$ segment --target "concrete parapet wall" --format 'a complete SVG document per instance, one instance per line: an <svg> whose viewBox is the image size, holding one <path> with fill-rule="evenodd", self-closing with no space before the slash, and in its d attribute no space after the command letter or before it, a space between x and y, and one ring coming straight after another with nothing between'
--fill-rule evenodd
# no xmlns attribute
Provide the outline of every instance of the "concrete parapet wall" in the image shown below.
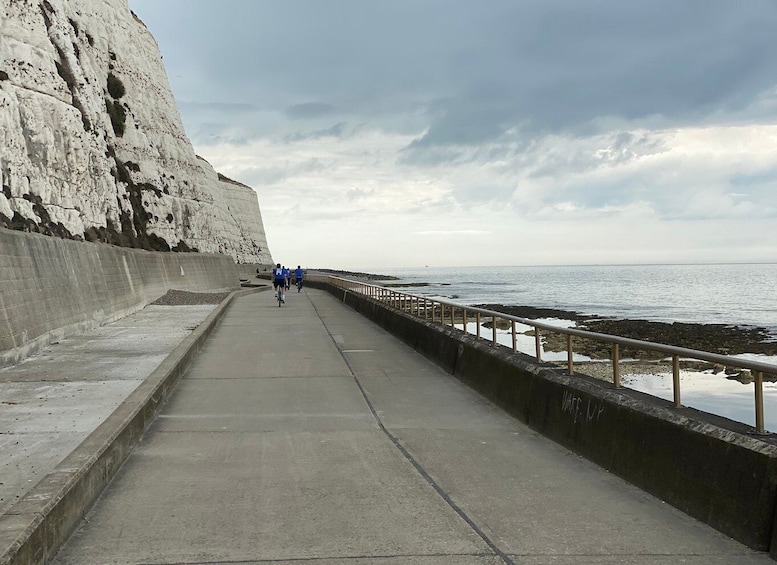
<svg viewBox="0 0 777 565"><path fill-rule="evenodd" d="M776 554L774 528L777 491L777 447L765 440L749 436L745 425L689 408L674 409L669 402L628 389L614 389L611 384L582 375L569 376L553 365L539 364L531 357L514 353L509 349L387 307L368 297L311 281L310 286L322 286L346 304L395 335L514 416L537 431L751 548Z"/></svg>
<svg viewBox="0 0 777 565"><path fill-rule="evenodd" d="M189 253L162 253L68 240L0 228L0 366L15 363L51 343L131 314L163 295L170 289L197 291L230 290L239 287L239 277L232 258L224 255Z"/></svg>

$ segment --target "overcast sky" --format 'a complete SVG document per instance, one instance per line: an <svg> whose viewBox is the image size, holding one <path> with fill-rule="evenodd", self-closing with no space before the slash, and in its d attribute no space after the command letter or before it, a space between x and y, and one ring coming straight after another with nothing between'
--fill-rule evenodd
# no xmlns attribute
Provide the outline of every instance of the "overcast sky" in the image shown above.
<svg viewBox="0 0 777 565"><path fill-rule="evenodd" d="M774 0L653 0L639 3L616 0L283 0L129 0L129 4L157 39L186 130L196 150L220 172L256 189L271 252L276 260L291 265L356 269L420 266L748 262L777 261L777 4Z"/></svg>

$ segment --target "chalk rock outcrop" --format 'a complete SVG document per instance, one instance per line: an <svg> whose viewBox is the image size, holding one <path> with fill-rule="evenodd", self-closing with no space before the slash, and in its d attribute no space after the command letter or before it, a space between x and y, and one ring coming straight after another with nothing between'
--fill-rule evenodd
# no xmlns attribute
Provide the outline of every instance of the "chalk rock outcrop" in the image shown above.
<svg viewBox="0 0 777 565"><path fill-rule="evenodd" d="M126 0L0 0L0 227L155 250L215 252L231 255L238 263L271 263L256 193L250 188L218 175L206 160L197 157L184 131L157 44L142 22L131 12Z"/></svg>

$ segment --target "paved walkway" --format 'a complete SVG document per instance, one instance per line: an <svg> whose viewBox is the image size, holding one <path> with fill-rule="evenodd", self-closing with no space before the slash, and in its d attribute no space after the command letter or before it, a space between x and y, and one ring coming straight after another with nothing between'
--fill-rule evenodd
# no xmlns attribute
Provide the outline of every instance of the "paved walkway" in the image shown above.
<svg viewBox="0 0 777 565"><path fill-rule="evenodd" d="M155 564L270 563L293 564L463 564L630 563L751 564L772 562L533 432L323 291L292 292L281 309L268 291L236 299L154 424L77 531L54 560L59 565L109 563Z"/></svg>

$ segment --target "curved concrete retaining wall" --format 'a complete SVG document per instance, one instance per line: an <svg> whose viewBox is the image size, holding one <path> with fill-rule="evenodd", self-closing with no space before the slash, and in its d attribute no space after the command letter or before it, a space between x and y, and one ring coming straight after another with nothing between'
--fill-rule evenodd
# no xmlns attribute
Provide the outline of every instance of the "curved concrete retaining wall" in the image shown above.
<svg viewBox="0 0 777 565"><path fill-rule="evenodd" d="M173 289L196 291L225 290L239 287L239 277L232 258L222 255L190 253L162 253L68 240L0 228L0 366L16 363L36 351L67 336L82 332L133 313Z"/></svg>
<svg viewBox="0 0 777 565"><path fill-rule="evenodd" d="M346 304L392 333L523 422L543 434L696 518L754 549L775 553L774 529L777 486L777 449L770 438L759 439L748 435L751 429L742 424L688 408L675 409L666 401L626 389L613 389L611 384L582 375L567 376L555 366L537 364L534 359L490 343L389 308L365 296L311 281L308 285L323 287Z"/></svg>
<svg viewBox="0 0 777 565"><path fill-rule="evenodd" d="M238 273L240 279L250 282L256 282L259 278L269 279L269 274L274 266L274 264L241 263L240 263L236 265Z"/></svg>

